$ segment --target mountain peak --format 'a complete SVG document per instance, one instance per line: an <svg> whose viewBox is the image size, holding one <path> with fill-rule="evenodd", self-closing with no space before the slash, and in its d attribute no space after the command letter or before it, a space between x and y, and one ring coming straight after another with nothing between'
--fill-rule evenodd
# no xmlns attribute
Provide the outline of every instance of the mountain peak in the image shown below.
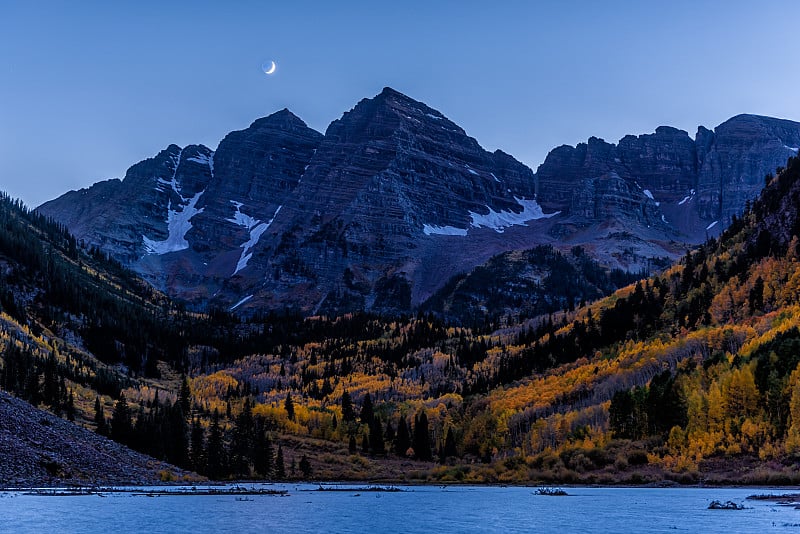
<svg viewBox="0 0 800 534"><path fill-rule="evenodd" d="M283 130L304 129L308 128L307 124L301 119L287 108L284 108L265 117L260 118L254 121L249 127L257 129L264 128Z"/></svg>

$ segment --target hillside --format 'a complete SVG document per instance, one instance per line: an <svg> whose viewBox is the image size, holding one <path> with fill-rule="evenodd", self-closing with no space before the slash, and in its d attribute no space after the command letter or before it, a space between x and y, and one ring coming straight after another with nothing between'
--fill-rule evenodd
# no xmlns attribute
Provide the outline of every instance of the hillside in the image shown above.
<svg viewBox="0 0 800 534"><path fill-rule="evenodd" d="M662 273L629 285L598 301L509 324L499 331L453 326L432 315L384 317L360 313L334 317L260 316L245 322L223 313L186 317L178 337L180 358L165 356L153 364L161 378L145 378L120 365L126 359L115 353L108 368L121 382L105 403L114 439L216 478L354 478L475 481L639 483L661 481L739 483L795 483L800 440L800 284L800 158L790 158L787 168L770 178L761 196L716 239L710 239ZM36 391L47 392L50 346L37 334ZM76 385L84 418L91 419L92 391ZM5 341L3 376L5 385L17 353ZM17 314L38 309L16 297ZM28 380L15 380L17 394L25 396ZM183 384L175 367L189 374ZM48 405L47 394L34 399Z"/></svg>
<svg viewBox="0 0 800 534"><path fill-rule="evenodd" d="M437 457L445 465L417 475L434 479L583 482L648 482L666 478L684 482L791 483L795 477L800 392L797 353L800 321L797 206L800 201L800 161L793 157L757 200L719 239L711 239L666 272L620 290L611 296L567 314L560 313L489 334L449 327L426 316L389 323L356 315L331 321L319 317L303 323L313 337L283 349L283 353L248 356L191 382L194 395L208 403L221 402L220 391L234 410L255 391L256 408L282 432L348 442L369 457L381 457L383 448L398 456Z"/></svg>
<svg viewBox="0 0 800 534"><path fill-rule="evenodd" d="M42 410L35 409L29 404L0 391L0 487L18 487L76 485L115 485L128 484L143 485L181 479L189 481L198 479L170 465L154 460Z"/></svg>

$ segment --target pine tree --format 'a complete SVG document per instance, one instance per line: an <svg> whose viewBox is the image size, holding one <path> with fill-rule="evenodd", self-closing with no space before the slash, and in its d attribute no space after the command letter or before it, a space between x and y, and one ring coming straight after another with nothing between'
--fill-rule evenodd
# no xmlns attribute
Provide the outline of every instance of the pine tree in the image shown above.
<svg viewBox="0 0 800 534"><path fill-rule="evenodd" d="M273 452L271 442L267 433L263 419L259 418L256 423L255 441L253 455L253 463L254 469L257 473L266 478L270 476L273 460Z"/></svg>
<svg viewBox="0 0 800 534"><path fill-rule="evenodd" d="M364 398L360 415L360 419L362 424L370 425L372 422L374 417L374 413L373 406L370 394L368 392Z"/></svg>
<svg viewBox="0 0 800 534"><path fill-rule="evenodd" d="M405 457L407 450L411 447L411 442L406 421L402 415L399 420L397 433L395 441L395 453L399 456Z"/></svg>
<svg viewBox="0 0 800 534"><path fill-rule="evenodd" d="M116 404L112 415L111 426L111 435L112 439L118 442L126 444L131 440L132 428L131 414L124 393L121 393L119 399Z"/></svg>
<svg viewBox="0 0 800 534"><path fill-rule="evenodd" d="M427 415L423 409L415 419L413 438L413 447L416 458L424 461L428 461L432 459L430 437L428 429L428 422Z"/></svg>
<svg viewBox="0 0 800 534"><path fill-rule="evenodd" d="M375 416L372 420L369 429L369 442L373 453L377 455L384 455L386 452L383 436L382 424L379 417Z"/></svg>
<svg viewBox="0 0 800 534"><path fill-rule="evenodd" d="M285 400L284 407L286 411L289 421L295 421L295 415L294 404L291 396L291 392L288 392Z"/></svg>
<svg viewBox="0 0 800 534"><path fill-rule="evenodd" d="M453 431L453 427L450 427L447 433L443 450L443 458L453 457L457 457L456 442L455 437Z"/></svg>
<svg viewBox="0 0 800 534"><path fill-rule="evenodd" d="M251 407L249 399L245 399L242 411L237 418L232 434L231 447L231 468L234 474L239 475L249 475L249 460L252 454L253 444L254 426Z"/></svg>
<svg viewBox="0 0 800 534"><path fill-rule="evenodd" d="M104 411L103 407L98 396L95 402L95 410L94 421L96 425L96 433L103 436L109 436L109 431L107 422L105 418Z"/></svg>
<svg viewBox="0 0 800 534"><path fill-rule="evenodd" d="M67 401L65 407L66 416L67 420L71 421L75 421L75 413L74 398L73 391L69 389L69 395L68 393Z"/></svg>
<svg viewBox="0 0 800 534"><path fill-rule="evenodd" d="M191 403L191 394L190 389L186 375L183 375L180 389L179 398L180 406L184 415L188 417L190 415Z"/></svg>
<svg viewBox="0 0 800 534"><path fill-rule="evenodd" d="M223 477L225 464L225 456L224 445L222 439L222 432L219 421L219 414L217 409L215 409L212 418L207 445L206 456L206 475L213 480L217 480Z"/></svg>
<svg viewBox="0 0 800 534"><path fill-rule="evenodd" d="M275 462L275 478L278 480L284 480L286 477L284 458L282 449L282 445L279 445Z"/></svg>
<svg viewBox="0 0 800 534"><path fill-rule="evenodd" d="M186 420L181 406L178 400L168 409L168 422L166 429L168 436L165 440L168 446L166 456L167 461L182 468L190 468L189 453L189 446L187 432L188 430Z"/></svg>
<svg viewBox="0 0 800 534"><path fill-rule="evenodd" d="M342 418L345 423L355 421L355 413L353 407L351 398L347 390L343 391L341 399Z"/></svg>
<svg viewBox="0 0 800 534"><path fill-rule="evenodd" d="M191 447L190 454L190 461L193 470L199 473L204 472L206 467L204 444L204 431L200 423L199 419L196 417L192 420L190 442Z"/></svg>

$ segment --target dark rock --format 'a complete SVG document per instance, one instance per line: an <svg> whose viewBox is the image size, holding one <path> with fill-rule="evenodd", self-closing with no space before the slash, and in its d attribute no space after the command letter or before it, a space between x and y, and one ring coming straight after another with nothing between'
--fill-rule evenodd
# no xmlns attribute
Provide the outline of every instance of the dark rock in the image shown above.
<svg viewBox="0 0 800 534"><path fill-rule="evenodd" d="M53 415L0 391L0 487L23 487L65 485L132 484L136 485L160 483L162 470L178 477L186 473L170 465L133 451L121 445Z"/></svg>
<svg viewBox="0 0 800 534"><path fill-rule="evenodd" d="M719 510L741 510L745 509L745 506L736 503L732 501L727 501L723 502L716 500L714 500L709 504L708 509Z"/></svg>

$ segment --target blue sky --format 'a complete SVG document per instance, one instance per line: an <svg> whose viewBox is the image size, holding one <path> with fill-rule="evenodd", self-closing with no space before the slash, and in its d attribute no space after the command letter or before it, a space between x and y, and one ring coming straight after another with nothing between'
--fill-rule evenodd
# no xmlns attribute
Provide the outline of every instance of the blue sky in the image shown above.
<svg viewBox="0 0 800 534"><path fill-rule="evenodd" d="M699 123L711 128L737 113L757 113L800 121L800 72L797 68L797 5L791 1L684 1L654 2L536 1L278 2L100 2L0 1L0 188L34 206L64 192L107 178L123 177L127 167L171 144L203 143L214 149L226 132L246 127L257 118L287 107L320 132L360 99L373 96L388 85L442 111L488 149L502 148L535 169L552 147L583 141L592 134L614 142L627 133L648 133L664 123L695 132ZM267 60L277 61L277 72L268 78L259 68Z"/></svg>

